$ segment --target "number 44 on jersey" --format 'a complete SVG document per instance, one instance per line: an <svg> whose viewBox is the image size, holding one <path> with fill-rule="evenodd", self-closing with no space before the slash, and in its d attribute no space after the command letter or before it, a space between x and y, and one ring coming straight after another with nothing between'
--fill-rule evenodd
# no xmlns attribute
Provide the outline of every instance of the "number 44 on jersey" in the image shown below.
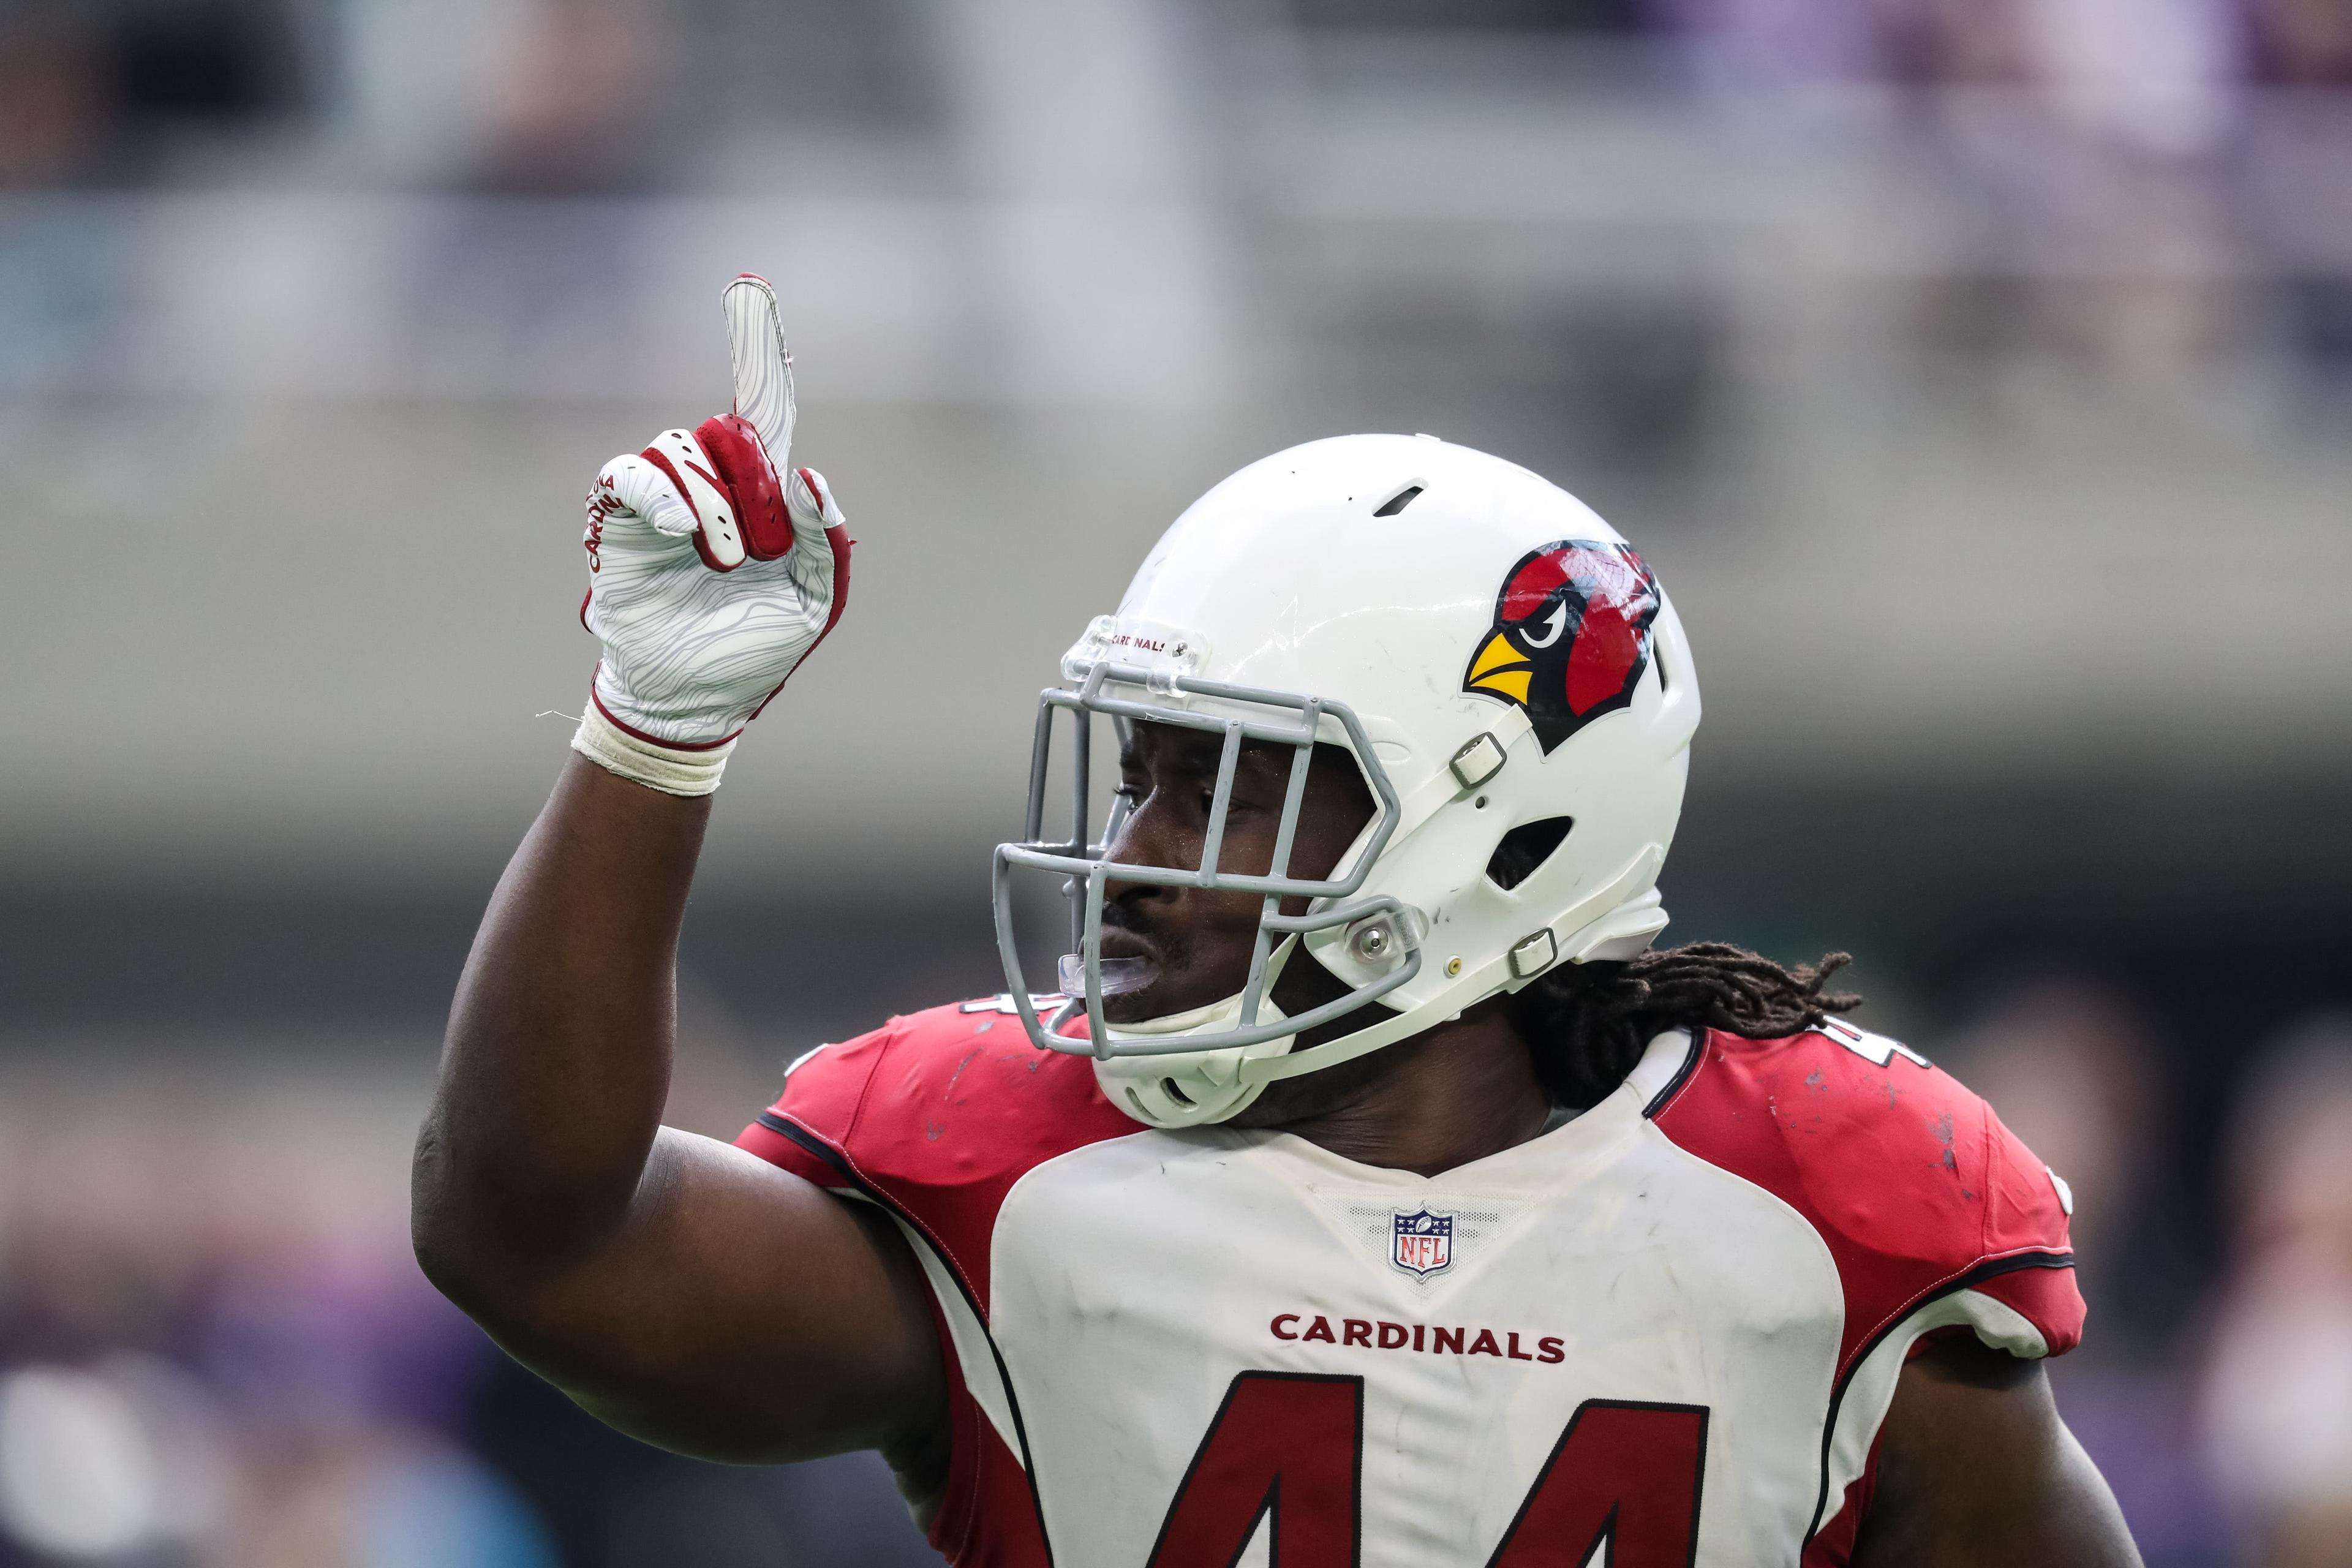
<svg viewBox="0 0 2352 1568"><path fill-rule="evenodd" d="M1231 1568L1262 1527L1270 1533L1268 1561L1286 1568L1350 1568L1358 1562L1361 1523L1363 1380L1360 1377L1253 1371L1236 1376L1179 1487L1149 1562L1149 1568ZM1696 1550L1708 1411L1696 1405L1588 1400L1575 1411L1488 1562L1488 1568L1581 1568L1605 1542L1610 1568L1685 1568Z"/></svg>

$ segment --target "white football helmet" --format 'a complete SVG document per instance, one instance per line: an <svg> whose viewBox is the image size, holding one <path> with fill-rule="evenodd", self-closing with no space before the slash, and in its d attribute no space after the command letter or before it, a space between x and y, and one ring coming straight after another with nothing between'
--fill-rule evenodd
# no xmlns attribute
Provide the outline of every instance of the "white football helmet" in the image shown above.
<svg viewBox="0 0 2352 1568"><path fill-rule="evenodd" d="M1024 841L998 847L993 878L999 943L1015 1009L1037 1047L1092 1056L1108 1098L1146 1124L1172 1128L1222 1121L1253 1102L1267 1082L1330 1066L1428 1029L1495 994L1517 989L1557 963L1633 957L1667 923L1654 884L1679 816L1700 696L1684 630L1653 574L1613 529L1576 499L1524 468L1432 437L1366 435L1324 439L1273 455L1226 479L1185 511L1154 546L1114 616L1098 617L1062 661L1066 682L1042 695ZM1142 1023L1108 1024L1099 938L1106 888L1111 879L1252 892L1264 898L1255 957L1242 991L1215 1005ZM1200 866L1149 867L1105 860L1124 811L1114 805L1101 843L1089 843L1088 739L1094 715L1222 731L1225 749ZM1335 742L1353 753L1377 802L1376 815L1326 880L1229 875L1215 869L1239 748L1249 739L1297 747L1273 870L1285 872L1314 743ZM1011 879L1021 868L1058 875L1072 903L1072 954L1061 962L1066 1001L1029 997L1013 928ZM1267 993L1298 945L1351 988L1346 996L1296 1018L1284 1018ZM1075 829L1059 842L1045 837L1046 781L1057 708L1075 715ZM1504 835L1538 822L1566 831L1531 872L1508 888L1487 874ZM1294 1051L1296 1036L1378 1001L1371 1021L1326 1043ZM1282 915L1283 896L1311 900L1304 916Z"/></svg>

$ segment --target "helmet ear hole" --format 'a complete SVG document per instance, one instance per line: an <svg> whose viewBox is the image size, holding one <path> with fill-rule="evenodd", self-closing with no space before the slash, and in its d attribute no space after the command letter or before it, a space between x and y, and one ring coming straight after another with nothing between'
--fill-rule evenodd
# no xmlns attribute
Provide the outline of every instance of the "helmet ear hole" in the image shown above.
<svg viewBox="0 0 2352 1568"><path fill-rule="evenodd" d="M1491 856L1485 873L1489 880L1507 891L1515 889L1538 869L1563 843L1574 826L1572 817L1554 816L1521 824L1506 834Z"/></svg>
<svg viewBox="0 0 2352 1568"><path fill-rule="evenodd" d="M1195 1108L1197 1102L1183 1091L1173 1078L1163 1078L1160 1087L1168 1096L1188 1110Z"/></svg>

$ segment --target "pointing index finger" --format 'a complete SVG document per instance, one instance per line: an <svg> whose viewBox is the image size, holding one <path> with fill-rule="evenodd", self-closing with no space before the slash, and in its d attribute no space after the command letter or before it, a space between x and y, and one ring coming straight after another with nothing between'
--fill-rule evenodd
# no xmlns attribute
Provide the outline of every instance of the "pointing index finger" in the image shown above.
<svg viewBox="0 0 2352 1568"><path fill-rule="evenodd" d="M786 468L795 412L791 364L773 290L765 279L746 272L729 283L721 300L728 324L735 395L735 412L753 426L780 473Z"/></svg>

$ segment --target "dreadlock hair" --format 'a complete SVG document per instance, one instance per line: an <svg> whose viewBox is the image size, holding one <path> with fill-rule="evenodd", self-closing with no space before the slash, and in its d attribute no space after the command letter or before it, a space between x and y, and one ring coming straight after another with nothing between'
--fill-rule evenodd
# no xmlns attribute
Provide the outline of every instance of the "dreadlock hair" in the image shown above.
<svg viewBox="0 0 2352 1568"><path fill-rule="evenodd" d="M1830 1014L1850 1011L1862 1004L1858 994L1823 989L1832 976L1852 962L1845 952L1830 952L1816 964L1790 969L1739 946L1720 942L1696 942L1641 954L1628 961L1558 964L1506 999L1507 1019L1533 1051L1538 1076L1557 1104L1581 1110L1597 1103L1622 1084L1653 1038L1666 1030L1714 1028L1752 1038L1771 1038L1820 1026ZM1566 819L1555 818L1514 829L1496 850L1486 874L1501 887L1515 887L1535 869L1570 830Z"/></svg>
<svg viewBox="0 0 2352 1568"><path fill-rule="evenodd" d="M1533 1050L1538 1076L1558 1104L1581 1109L1596 1103L1622 1083L1651 1040L1666 1030L1714 1028L1757 1039L1798 1033L1861 1005L1859 994L1822 989L1831 976L1852 961L1846 952L1831 952L1817 964L1790 968L1728 942L1696 942L1640 955L1629 961L1559 964L1507 999L1507 1017Z"/></svg>

